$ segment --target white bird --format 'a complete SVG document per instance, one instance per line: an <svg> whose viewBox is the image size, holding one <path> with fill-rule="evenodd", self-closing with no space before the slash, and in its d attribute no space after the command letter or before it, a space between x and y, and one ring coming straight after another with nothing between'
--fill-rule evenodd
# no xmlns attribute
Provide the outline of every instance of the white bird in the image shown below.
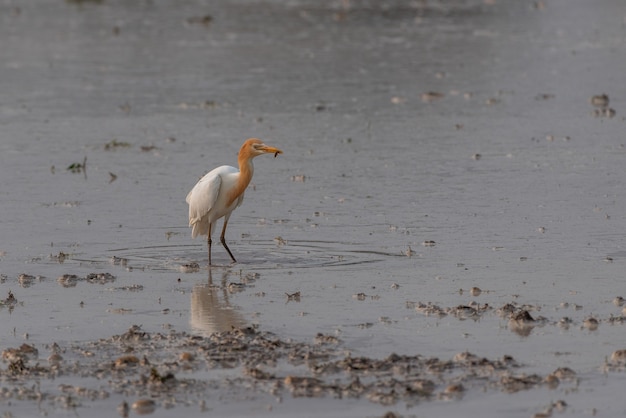
<svg viewBox="0 0 626 418"><path fill-rule="evenodd" d="M237 262L225 241L225 232L232 211L242 204L244 193L252 178L254 169L252 159L263 154L274 154L275 157L283 152L280 149L265 145L261 140L254 138L247 139L240 149L238 156L239 169L225 165L214 169L202 177L187 195L186 201L189 205L189 225L192 229L192 238L201 235L207 235L209 265L211 265L211 249L212 241L211 237L215 224L220 218L224 217L224 221L220 240L233 262Z"/></svg>

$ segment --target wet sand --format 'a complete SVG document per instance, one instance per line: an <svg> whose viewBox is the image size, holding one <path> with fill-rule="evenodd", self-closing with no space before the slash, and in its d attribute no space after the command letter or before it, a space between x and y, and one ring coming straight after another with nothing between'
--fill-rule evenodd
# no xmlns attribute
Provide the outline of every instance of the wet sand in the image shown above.
<svg viewBox="0 0 626 418"><path fill-rule="evenodd" d="M0 193L0 320L0 412L14 416L125 415L170 416L172 412L193 416L510 416L512 417L623 415L624 354L624 199L626 7L614 0L591 5L581 1L411 3L407 2L225 1L198 3L46 0L35 4L9 2L0 6L0 87L0 174L4 180ZM252 185L229 223L228 242L239 263L230 266L227 252L216 244L210 272L204 240L191 241L184 197L202 174L221 164L235 164L240 142L254 135L285 151L279 158L258 157Z"/></svg>

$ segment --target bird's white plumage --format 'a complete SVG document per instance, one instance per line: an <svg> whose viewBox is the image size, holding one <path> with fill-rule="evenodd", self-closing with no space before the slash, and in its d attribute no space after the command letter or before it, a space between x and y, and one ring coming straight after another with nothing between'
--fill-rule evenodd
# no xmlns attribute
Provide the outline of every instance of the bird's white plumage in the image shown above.
<svg viewBox="0 0 626 418"><path fill-rule="evenodd" d="M209 225L215 223L220 217L225 217L226 222L230 216L231 212L243 202L243 193L228 206L227 205L228 194L224 192L220 193L220 190L229 190L235 186L240 174L240 170L232 166L224 165L212 170L201 178L186 197L186 201L189 205L189 226L192 227L192 239L199 235L208 235L209 231Z"/></svg>
<svg viewBox="0 0 626 418"><path fill-rule="evenodd" d="M221 166L211 171L201 178L189 193L186 198L189 208L189 224L192 229L192 238L201 235L208 235L207 241L209 265L211 265L211 251L212 241L211 236L215 229L215 224L220 218L224 218L220 241L230 256L232 262L237 262L226 242L225 233L231 213L243 202L244 193L253 176L254 168L252 160L259 155L268 154L283 154L280 149L267 145L257 138L250 138L243 143L238 154L238 161L239 169L229 166Z"/></svg>

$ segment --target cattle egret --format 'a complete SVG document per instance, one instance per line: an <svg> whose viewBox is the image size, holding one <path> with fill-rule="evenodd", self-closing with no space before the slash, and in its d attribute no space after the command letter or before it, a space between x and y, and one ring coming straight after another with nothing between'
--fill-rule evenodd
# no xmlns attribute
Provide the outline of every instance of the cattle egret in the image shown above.
<svg viewBox="0 0 626 418"><path fill-rule="evenodd" d="M263 154L283 154L280 149L266 145L260 139L252 138L245 141L238 154L238 161L239 169L225 165L214 169L202 177L188 194L185 201L189 204L189 225L192 229L192 238L201 235L207 235L209 265L211 265L211 249L212 241L211 236L216 222L223 217L224 221L220 240L233 262L237 261L227 245L225 238L225 233L228 222L233 210L242 204L244 193L252 178L254 169L252 160L256 157Z"/></svg>

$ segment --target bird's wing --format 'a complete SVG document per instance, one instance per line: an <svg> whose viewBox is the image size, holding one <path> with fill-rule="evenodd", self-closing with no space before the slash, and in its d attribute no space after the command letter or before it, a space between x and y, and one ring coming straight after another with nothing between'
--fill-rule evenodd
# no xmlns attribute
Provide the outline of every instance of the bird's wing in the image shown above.
<svg viewBox="0 0 626 418"><path fill-rule="evenodd" d="M236 168L229 166L221 166L204 175L188 194L186 200L189 205L189 222L190 226L201 220L213 208L218 197L222 181L221 176L226 174L239 172Z"/></svg>

